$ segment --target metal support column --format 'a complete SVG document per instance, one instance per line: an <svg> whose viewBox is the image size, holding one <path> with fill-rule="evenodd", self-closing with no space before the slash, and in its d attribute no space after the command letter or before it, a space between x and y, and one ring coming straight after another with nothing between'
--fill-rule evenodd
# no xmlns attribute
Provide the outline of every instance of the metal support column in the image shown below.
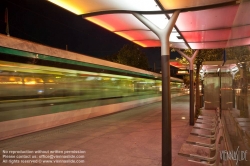
<svg viewBox="0 0 250 166"><path fill-rule="evenodd" d="M222 89L221 84L221 68L220 66L219 77L219 86L220 90L220 94L219 98L220 96L219 100L219 104L221 105L219 105L220 113L220 117L221 119L222 111L222 92L221 87Z"/></svg>
<svg viewBox="0 0 250 166"><path fill-rule="evenodd" d="M232 108L236 108L235 105L235 97L236 95L235 90L236 84L234 78L232 80L232 91L233 89L232 94Z"/></svg>
<svg viewBox="0 0 250 166"><path fill-rule="evenodd" d="M170 63L169 65L170 54L169 37L176 21L180 12L181 11L175 11L164 29L160 29L144 17L138 13L134 13L135 18L136 17L150 29L158 36L161 42L161 59L162 81L162 166L168 166L172 165L172 150L171 129L171 109L170 78Z"/></svg>
<svg viewBox="0 0 250 166"><path fill-rule="evenodd" d="M161 70L166 72L162 72L162 117L162 166L166 166L172 163L172 156L171 152L172 148L171 131L171 103L170 84L170 76L169 55L162 55L161 58Z"/></svg>
<svg viewBox="0 0 250 166"><path fill-rule="evenodd" d="M194 124L194 93L193 78L193 67L194 61L199 51L200 50L196 50L192 56L190 57L185 54L181 51L177 49L176 51L187 59L189 63L190 83L190 94L189 92L190 96L190 114L189 112L190 118L190 125L193 126ZM198 70L197 72L199 72Z"/></svg>
<svg viewBox="0 0 250 166"><path fill-rule="evenodd" d="M235 99L236 95L235 91L236 87L235 74L239 71L238 67L236 70L232 71L231 70L232 80L232 86L233 92L232 93L233 97L232 102L232 108L236 108L236 103Z"/></svg>
<svg viewBox="0 0 250 166"><path fill-rule="evenodd" d="M191 126L195 125L194 124L194 89L193 74L193 70L190 69L189 71L190 79L190 94L189 92L190 100L190 110L189 114L190 118L190 122L189 120Z"/></svg>

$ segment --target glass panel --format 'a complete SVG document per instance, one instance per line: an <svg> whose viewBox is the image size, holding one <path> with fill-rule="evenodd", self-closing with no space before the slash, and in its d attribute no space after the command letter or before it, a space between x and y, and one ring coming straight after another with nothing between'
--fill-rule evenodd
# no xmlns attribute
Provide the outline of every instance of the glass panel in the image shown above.
<svg viewBox="0 0 250 166"><path fill-rule="evenodd" d="M220 157L221 162L226 165L234 165L245 166L250 164L249 157L250 159L250 155L248 152L250 149L250 112L249 108L250 104L249 94L250 90L250 86L249 82L250 78L250 69L249 71L250 63L250 51L249 47L238 47L230 48L226 49L226 55L228 59L224 64L219 64L219 61L204 62L202 68L206 73L203 83L204 83L204 109L210 110L214 110L221 107L221 119L222 127L224 131L223 137L224 143L222 144L223 148L219 149ZM229 155L234 154L234 157ZM219 70L215 69L222 68Z"/></svg>
<svg viewBox="0 0 250 166"><path fill-rule="evenodd" d="M226 49L226 54L228 59L238 59L237 67L233 65L229 65L232 67L229 71L232 73L223 73L221 79L221 96L222 122L224 125L225 132L224 136L227 141L227 152L234 152L239 159L228 158L230 155L225 154L222 159L227 161L234 165L238 165L242 166L250 164L249 157L250 159L250 155L248 152L250 149L250 139L249 135L250 127L249 104L248 91L249 69L249 64L246 60L250 59L250 51L248 47L237 47L233 48Z"/></svg>
<svg viewBox="0 0 250 166"><path fill-rule="evenodd" d="M248 87L249 79L250 74L246 63L244 63L239 71L236 75L234 79L229 77L222 79L222 93L222 119L225 126L225 137L227 140L228 151L233 152L237 151L238 157L241 159L237 160L232 158L228 158L227 153L222 159L227 160L234 165L245 166L250 164L249 157L250 159L250 154L248 153L250 149L250 117L249 104L250 104ZM232 88L229 87L232 82Z"/></svg>
<svg viewBox="0 0 250 166"><path fill-rule="evenodd" d="M210 75L204 78L204 99L205 109L213 110L219 107L219 92L220 94L219 85L219 78L217 75L216 77L212 74L210 74Z"/></svg>

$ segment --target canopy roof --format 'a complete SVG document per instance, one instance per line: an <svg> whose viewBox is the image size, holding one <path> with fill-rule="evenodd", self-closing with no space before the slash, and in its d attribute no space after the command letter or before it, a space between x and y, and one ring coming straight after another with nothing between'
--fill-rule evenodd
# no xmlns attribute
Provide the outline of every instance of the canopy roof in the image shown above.
<svg viewBox="0 0 250 166"><path fill-rule="evenodd" d="M250 21L249 17L250 13L250 2L239 2L235 0L211 0L207 1L195 0L115 0L48 0L78 15L82 15L86 19L110 31L144 47L160 47L161 44L157 35L141 22L132 14L136 12L141 14L155 24L159 28L163 29L166 25L171 15L175 10L180 9L181 11L177 20L176 25L170 36L171 47L184 49L188 48L197 49L204 49L221 48L245 45L250 45Z"/></svg>
<svg viewBox="0 0 250 166"><path fill-rule="evenodd" d="M202 67L200 72L211 73L216 73L220 71L223 72L229 72L238 70L238 65L236 64L241 64L236 60L228 60L224 63L223 61L206 61L202 63Z"/></svg>

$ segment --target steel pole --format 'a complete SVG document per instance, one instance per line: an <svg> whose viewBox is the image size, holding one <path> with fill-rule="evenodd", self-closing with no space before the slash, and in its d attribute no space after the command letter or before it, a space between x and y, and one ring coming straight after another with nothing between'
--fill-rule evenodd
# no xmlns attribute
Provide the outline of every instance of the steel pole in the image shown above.
<svg viewBox="0 0 250 166"><path fill-rule="evenodd" d="M190 81L190 90L189 94L190 98L190 125L193 126L194 124L194 94L193 79L193 67L194 61L199 51L200 50L196 50L192 56L193 57L190 57L185 54L181 51L177 49L177 52L184 57L189 61L189 65Z"/></svg>
<svg viewBox="0 0 250 166"><path fill-rule="evenodd" d="M134 13L134 16L140 20L143 23L159 37L161 42L161 59L162 81L162 166L168 166L172 165L172 150L171 129L171 100L170 95L171 97L170 88L170 65L169 61L170 57L170 46L169 37L177 19L180 12L181 11L175 11L169 20L165 28L164 29L160 29L157 27L151 22L141 15L137 13Z"/></svg>
<svg viewBox="0 0 250 166"><path fill-rule="evenodd" d="M219 80L220 94L219 102L220 106L219 104L220 114L220 119L221 117L222 113L221 115L222 109L222 92L221 87L222 89L221 84L221 67L220 69L219 76Z"/></svg>
<svg viewBox="0 0 250 166"><path fill-rule="evenodd" d="M170 84L170 74L169 55L163 55L161 56L162 82L162 166L168 166L172 164L172 155L171 151L172 149L171 130L171 103Z"/></svg>
<svg viewBox="0 0 250 166"><path fill-rule="evenodd" d="M235 94L236 96L235 91L236 84L234 79L233 77L232 83L233 95L232 108L235 108Z"/></svg>
<svg viewBox="0 0 250 166"><path fill-rule="evenodd" d="M162 166L168 166L172 165L172 143L171 116L171 101L170 80L170 46L169 37L173 27L178 17L180 11L176 11L172 16L169 21L168 24L164 30L165 31L162 31L160 39L161 39L161 59L162 79Z"/></svg>
<svg viewBox="0 0 250 166"><path fill-rule="evenodd" d="M191 68L190 73L190 94L189 92L190 100L190 125L193 126L194 124L194 93L193 78L193 71Z"/></svg>

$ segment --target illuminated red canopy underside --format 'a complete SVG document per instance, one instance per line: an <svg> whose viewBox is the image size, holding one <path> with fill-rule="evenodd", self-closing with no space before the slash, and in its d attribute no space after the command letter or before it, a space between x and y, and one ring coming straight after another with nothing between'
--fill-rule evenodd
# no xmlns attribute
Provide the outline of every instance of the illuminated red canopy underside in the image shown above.
<svg viewBox="0 0 250 166"><path fill-rule="evenodd" d="M250 12L250 2L245 2L244 5L234 5L189 12L181 12L177 20L176 25L180 32L182 36L188 44L192 49L202 49L221 48L237 46L250 44L250 18L249 20ZM107 14L92 17L87 19L93 19L101 21L99 22L104 22L107 27L103 26L117 34L122 36L144 47L161 47L159 39L153 32L140 22L131 14ZM171 42L171 46L177 48L189 48L184 42ZM112 29L107 28L112 26Z"/></svg>
<svg viewBox="0 0 250 166"><path fill-rule="evenodd" d="M211 0L207 1L195 0L157 0L159 1L151 0L94 0L48 0L78 15L91 14L97 12L103 12L84 18L96 24L105 28L110 31L144 47L160 47L161 45L158 36L136 18L132 13L146 11L152 12L166 10L181 10L178 18L176 24L177 31L171 33L169 41L170 41L171 47L184 49L188 48L197 49L206 49L231 47L245 45L250 45L250 2L245 2L233 0ZM207 7L205 8L197 8L193 10L194 7ZM132 11L130 12L121 12L123 11ZM113 11L122 11L120 12L112 12ZM188 13L185 9L189 9ZM109 14L104 13L108 11Z"/></svg>
<svg viewBox="0 0 250 166"><path fill-rule="evenodd" d="M182 13L180 14L176 23L177 26L181 32L182 35L189 44L192 49L202 49L221 48L238 46L245 45L250 45L250 21L249 17L250 13L250 3L248 2L242 3L244 4L223 7L204 10Z"/></svg>
<svg viewBox="0 0 250 166"><path fill-rule="evenodd" d="M187 66L183 64L176 60L170 60L170 65L176 67L176 68L180 69L184 70L182 69L187 69Z"/></svg>
<svg viewBox="0 0 250 166"><path fill-rule="evenodd" d="M160 47L161 45L160 41L157 35L154 33L147 27L136 18L133 14L124 13L122 14L107 14L99 15L91 17L87 17L86 19L99 25L110 31L111 31L131 41L144 47ZM181 48L187 48L186 44L183 42L171 42L172 47Z"/></svg>

